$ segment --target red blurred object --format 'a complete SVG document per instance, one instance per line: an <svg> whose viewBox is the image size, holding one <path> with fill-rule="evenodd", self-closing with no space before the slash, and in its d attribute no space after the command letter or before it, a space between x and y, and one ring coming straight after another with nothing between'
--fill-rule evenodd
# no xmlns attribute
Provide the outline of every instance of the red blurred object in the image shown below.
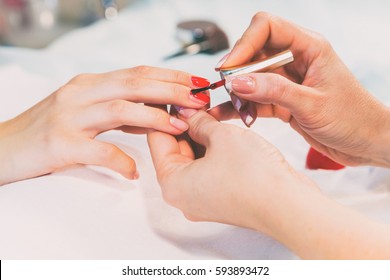
<svg viewBox="0 0 390 280"><path fill-rule="evenodd" d="M27 5L26 0L2 0L2 1L6 6L10 7L19 8L23 7Z"/></svg>
<svg viewBox="0 0 390 280"><path fill-rule="evenodd" d="M339 170L344 168L345 166L338 163L329 158L325 155L319 152L313 148L311 147L308 153L306 160L306 167L309 169L316 169L335 170Z"/></svg>

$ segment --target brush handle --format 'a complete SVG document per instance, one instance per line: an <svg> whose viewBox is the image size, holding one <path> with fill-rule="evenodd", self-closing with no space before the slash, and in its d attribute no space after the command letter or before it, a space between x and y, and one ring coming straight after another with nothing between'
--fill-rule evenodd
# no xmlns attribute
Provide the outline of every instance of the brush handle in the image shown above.
<svg viewBox="0 0 390 280"><path fill-rule="evenodd" d="M252 73L257 72L266 72L270 71L294 61L293 53L289 50L287 50L272 56L264 60L252 62L247 64L232 67L222 68L220 70L221 75L224 79L225 76L234 76Z"/></svg>

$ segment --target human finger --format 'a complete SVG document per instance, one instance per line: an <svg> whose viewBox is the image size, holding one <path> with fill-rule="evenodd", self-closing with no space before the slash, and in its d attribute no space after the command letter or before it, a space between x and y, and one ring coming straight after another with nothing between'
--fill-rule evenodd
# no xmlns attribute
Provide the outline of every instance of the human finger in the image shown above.
<svg viewBox="0 0 390 280"><path fill-rule="evenodd" d="M195 141L195 142L208 148L210 144L210 140L215 136L221 124L214 118L206 112L202 110L193 110L184 115L181 113L186 120L189 126L188 133L191 139Z"/></svg>
<svg viewBox="0 0 390 280"><path fill-rule="evenodd" d="M166 132L172 134L180 134L188 129L187 123L180 119L170 115L165 111L161 109L122 100L115 100L102 103L99 103L86 108L83 112L83 118L79 120L79 124L84 127L89 128L95 133L99 133L108 130L124 126L128 126L146 128L150 128Z"/></svg>
<svg viewBox="0 0 390 280"><path fill-rule="evenodd" d="M117 172L129 179L138 179L139 174L136 168L136 164L134 160L128 155L121 150L116 146L112 144L103 142L93 139L78 141L73 150L72 154L74 158L75 163L78 163L88 165L94 165L108 168Z"/></svg>
<svg viewBox="0 0 390 280"><path fill-rule="evenodd" d="M139 78L159 81L178 84L189 87L203 87L208 85L209 81L205 78L193 75L189 73L181 71L149 66L142 65L131 68L118 70L110 72L103 74L108 78L118 78L122 79L131 78Z"/></svg>
<svg viewBox="0 0 390 280"><path fill-rule="evenodd" d="M182 164L192 161L192 158L186 156L181 153L181 149L175 137L171 135L161 132L153 130L149 130L147 134L147 139L152 158L156 171L160 181L164 176L168 176L178 168Z"/></svg>
<svg viewBox="0 0 390 280"><path fill-rule="evenodd" d="M208 110L207 112L212 116L219 121L224 121L234 119L239 119L240 117L237 111L235 110L231 101L227 101L225 102L220 104Z"/></svg>
<svg viewBox="0 0 390 280"><path fill-rule="evenodd" d="M231 51L229 55L221 66L226 67L238 65L249 61L259 53L264 47L275 49L291 49L295 56L300 56L300 54L310 49L308 45L312 43L311 33L300 27L286 20L269 14L264 12L260 12L253 16L250 26L246 30Z"/></svg>
<svg viewBox="0 0 390 280"><path fill-rule="evenodd" d="M117 99L121 99L139 103L162 104L173 104L185 107L200 108L210 102L210 98L207 94L199 93L195 95L190 93L191 87L173 83L152 80L141 78L129 77L121 80L115 79L107 79L104 83L100 82L92 85L88 89L83 92L82 98L89 103L95 103L104 102Z"/></svg>
<svg viewBox="0 0 390 280"><path fill-rule="evenodd" d="M252 74L234 77L229 78L231 82L227 83L229 90L234 91L236 95L246 100L253 101L263 104L270 104L282 106L288 109L292 114L295 112L308 112L316 106L314 105L321 101L317 99L322 98L322 97L315 89L307 87L303 85L299 85L280 75L272 73L263 73L259 74Z"/></svg>

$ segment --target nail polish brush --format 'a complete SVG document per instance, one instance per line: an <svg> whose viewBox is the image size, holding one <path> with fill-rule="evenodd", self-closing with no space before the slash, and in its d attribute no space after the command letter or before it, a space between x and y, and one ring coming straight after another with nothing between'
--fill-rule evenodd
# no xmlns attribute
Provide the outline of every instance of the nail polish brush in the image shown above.
<svg viewBox="0 0 390 280"><path fill-rule="evenodd" d="M263 60L252 62L242 65L230 67L222 68L219 69L222 80L211 84L207 87L199 88L191 90L191 94L196 94L203 91L209 90L213 90L222 86L225 85L225 81L226 77L231 76L235 76L252 73L259 72L268 72L285 65L295 60L292 53L290 50L287 50L267 58Z"/></svg>
<svg viewBox="0 0 390 280"><path fill-rule="evenodd" d="M225 79L223 79L217 82L213 83L206 87L194 89L191 90L191 93L195 95L195 94L208 90L213 90L220 87L225 85Z"/></svg>

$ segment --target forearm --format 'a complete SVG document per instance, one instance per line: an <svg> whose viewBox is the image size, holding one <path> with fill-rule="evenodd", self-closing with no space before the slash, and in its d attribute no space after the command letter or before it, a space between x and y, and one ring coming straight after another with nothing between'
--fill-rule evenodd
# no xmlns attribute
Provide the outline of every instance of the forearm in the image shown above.
<svg viewBox="0 0 390 280"><path fill-rule="evenodd" d="M25 131L24 127L21 128L17 118L1 123L0 124L0 186L9 183L44 174L42 170L41 161L42 149L39 149L30 137L23 132ZM34 135L38 135L36 131Z"/></svg>
<svg viewBox="0 0 390 280"><path fill-rule="evenodd" d="M16 181L21 179L17 174L18 167L16 164L17 150L16 152L14 148L16 144L15 141L17 141L13 135L14 131L10 130L9 127L8 122L0 123L0 186L11 182Z"/></svg>
<svg viewBox="0 0 390 280"><path fill-rule="evenodd" d="M390 259L390 226L374 221L335 202L316 191L311 189L294 194L290 193L290 197L286 197L273 213L275 218L271 217L270 230L268 234L281 242L298 254L301 258L310 259Z"/></svg>
<svg viewBox="0 0 390 280"><path fill-rule="evenodd" d="M7 133L8 135L7 126L7 122L0 122L0 186L1 186L11 181L10 171L8 163L10 159L9 156L9 151L8 138Z"/></svg>

